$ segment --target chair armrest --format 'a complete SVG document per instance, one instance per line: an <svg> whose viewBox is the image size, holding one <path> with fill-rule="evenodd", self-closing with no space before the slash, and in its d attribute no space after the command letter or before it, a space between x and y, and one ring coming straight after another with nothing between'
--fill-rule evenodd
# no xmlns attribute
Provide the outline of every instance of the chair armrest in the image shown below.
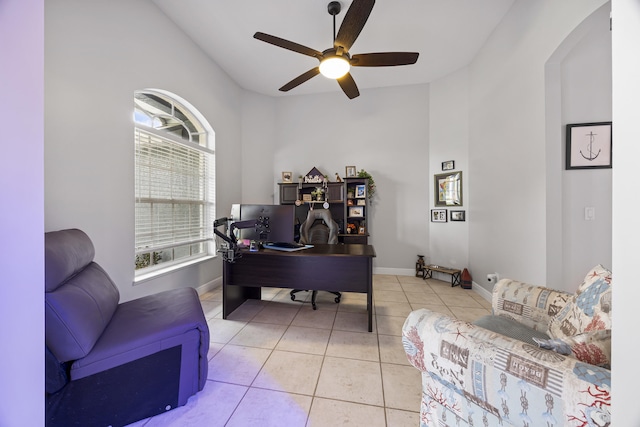
<svg viewBox="0 0 640 427"><path fill-rule="evenodd" d="M610 413L611 376L609 370L585 363L487 330L469 323L425 309L421 309L410 313L403 327L403 345L410 363L422 372L423 386L422 410L427 412L437 404L465 420L470 413L488 412L498 419L510 419L504 425L522 425L522 421L515 423L515 419L524 415L531 418L529 425L547 425L548 420L555 420L551 425L568 425L582 420L587 425L585 417L607 417Z"/></svg>
<svg viewBox="0 0 640 427"><path fill-rule="evenodd" d="M573 295L566 292L529 284L509 279L501 279L494 287L492 294L492 304L493 314L513 319L518 322L535 330L546 332L552 317L562 309Z"/></svg>

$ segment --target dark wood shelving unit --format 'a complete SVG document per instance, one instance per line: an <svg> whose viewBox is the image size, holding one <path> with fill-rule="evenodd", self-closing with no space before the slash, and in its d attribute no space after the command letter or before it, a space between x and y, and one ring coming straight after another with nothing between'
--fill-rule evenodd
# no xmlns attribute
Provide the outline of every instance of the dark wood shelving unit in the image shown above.
<svg viewBox="0 0 640 427"><path fill-rule="evenodd" d="M279 204L295 204L299 199L301 203L295 207L296 218L301 224L306 218L309 210L312 205L316 208L322 208L325 201L329 203L329 209L340 230L339 237L340 242L347 243L368 244L369 229L367 219L369 207L367 194L368 178L343 178L343 182L328 182L323 200L315 200L311 193L318 187L322 187L322 184L312 183L279 183ZM347 233L347 224L353 224L355 228L351 233ZM357 194L358 186L364 186L364 193ZM362 226L364 231L360 233ZM349 208L356 208L355 210Z"/></svg>

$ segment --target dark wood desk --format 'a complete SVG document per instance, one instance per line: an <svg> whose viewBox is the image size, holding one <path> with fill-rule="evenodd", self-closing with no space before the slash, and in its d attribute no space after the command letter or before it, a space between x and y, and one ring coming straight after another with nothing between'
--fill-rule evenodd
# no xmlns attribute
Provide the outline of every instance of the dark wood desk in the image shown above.
<svg viewBox="0 0 640 427"><path fill-rule="evenodd" d="M375 251L372 245L352 244L339 244L335 245L321 244L308 249L292 252L286 252L268 249L262 249L257 252L242 251L242 256L233 263L224 262L223 271L223 319L248 299L261 299L261 287L268 287L343 292L352 292L367 293L368 331L372 332L372 264Z"/></svg>

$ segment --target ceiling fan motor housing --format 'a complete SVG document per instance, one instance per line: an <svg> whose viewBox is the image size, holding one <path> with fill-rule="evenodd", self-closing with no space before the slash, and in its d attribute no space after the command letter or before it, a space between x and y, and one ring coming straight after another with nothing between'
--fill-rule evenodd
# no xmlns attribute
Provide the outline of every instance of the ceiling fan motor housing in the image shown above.
<svg viewBox="0 0 640 427"><path fill-rule="evenodd" d="M336 1L331 1L328 5L328 13L333 16L339 14L341 10L341 6L340 2Z"/></svg>

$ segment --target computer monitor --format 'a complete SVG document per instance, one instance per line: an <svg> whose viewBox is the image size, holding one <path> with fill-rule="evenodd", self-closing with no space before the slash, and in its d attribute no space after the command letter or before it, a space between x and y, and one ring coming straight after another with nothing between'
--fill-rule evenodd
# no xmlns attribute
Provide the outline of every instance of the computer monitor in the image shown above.
<svg viewBox="0 0 640 427"><path fill-rule="evenodd" d="M231 217L233 221L242 221L263 218L268 225L269 233L260 232L254 228L247 228L239 230L238 240L243 239L253 240L261 242L294 242L295 209L294 205L270 205L248 204L232 204Z"/></svg>

